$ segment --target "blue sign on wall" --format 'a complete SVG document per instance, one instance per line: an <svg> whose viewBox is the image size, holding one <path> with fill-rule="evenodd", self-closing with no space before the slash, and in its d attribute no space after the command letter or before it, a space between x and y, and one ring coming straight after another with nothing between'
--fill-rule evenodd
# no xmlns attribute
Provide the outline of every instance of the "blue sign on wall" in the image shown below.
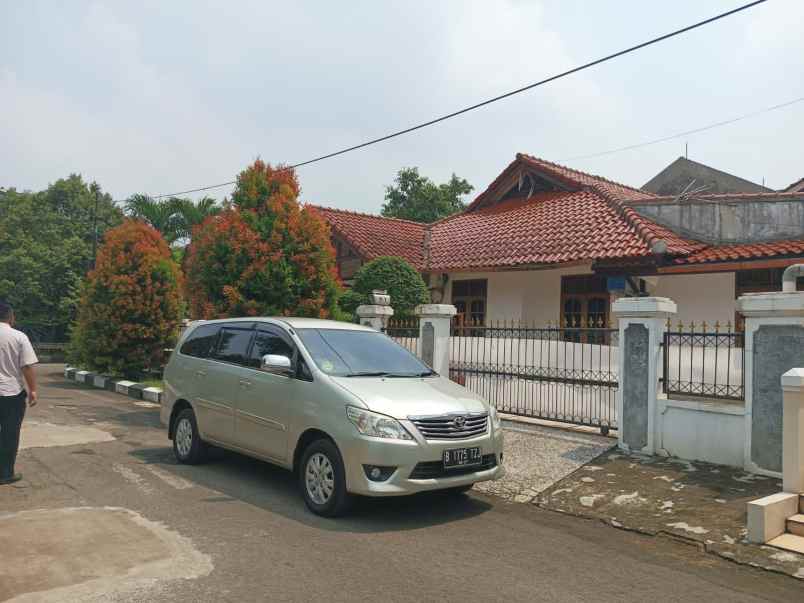
<svg viewBox="0 0 804 603"><path fill-rule="evenodd" d="M617 276L615 277L607 277L607 287L608 291L624 291L626 288L626 276Z"/></svg>

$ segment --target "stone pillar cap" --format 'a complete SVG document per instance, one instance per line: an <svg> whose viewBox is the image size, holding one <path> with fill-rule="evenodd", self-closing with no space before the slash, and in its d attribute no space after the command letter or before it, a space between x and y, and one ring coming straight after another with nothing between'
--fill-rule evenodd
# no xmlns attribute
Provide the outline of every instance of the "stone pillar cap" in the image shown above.
<svg viewBox="0 0 804 603"><path fill-rule="evenodd" d="M392 307L383 305L362 305L357 307L356 312L359 317L363 318L378 317L391 316L395 313Z"/></svg>
<svg viewBox="0 0 804 603"><path fill-rule="evenodd" d="M677 305L672 299L664 297L634 297L632 298L621 298L616 300L612 307L613 313L620 317L648 318L667 317L676 314L677 310Z"/></svg>
<svg viewBox="0 0 804 603"><path fill-rule="evenodd" d="M804 316L804 292L772 292L770 293L758 293L742 295L737 301L737 310L747 317Z"/></svg>
<svg viewBox="0 0 804 603"><path fill-rule="evenodd" d="M415 314L420 317L451 317L457 315L457 310L455 306L450 304L422 304L415 307Z"/></svg>
<svg viewBox="0 0 804 603"><path fill-rule="evenodd" d="M781 383L784 390L804 391L804 368L793 368L781 376Z"/></svg>

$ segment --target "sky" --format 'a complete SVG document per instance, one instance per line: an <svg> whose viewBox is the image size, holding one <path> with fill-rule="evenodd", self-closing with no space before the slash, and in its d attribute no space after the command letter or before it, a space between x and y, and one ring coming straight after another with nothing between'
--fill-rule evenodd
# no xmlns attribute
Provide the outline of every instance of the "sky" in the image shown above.
<svg viewBox="0 0 804 603"><path fill-rule="evenodd" d="M295 163L433 118L733 8L747 0L677 0L673 2L549 0L350 2L197 1L69 2L0 0L0 186L34 191L74 172L98 183L120 201L135 193L162 194L228 181L258 157L272 163ZM773 188L782 188L804 176L804 102L685 138L595 158L565 160L659 138L804 97L804 1L772 0L752 9L662 43L418 132L297 170L305 202L378 214L385 191L400 168L413 166L439 183L458 173L481 193L520 151L639 187L689 148L689 158ZM231 186L208 193L222 199Z"/></svg>

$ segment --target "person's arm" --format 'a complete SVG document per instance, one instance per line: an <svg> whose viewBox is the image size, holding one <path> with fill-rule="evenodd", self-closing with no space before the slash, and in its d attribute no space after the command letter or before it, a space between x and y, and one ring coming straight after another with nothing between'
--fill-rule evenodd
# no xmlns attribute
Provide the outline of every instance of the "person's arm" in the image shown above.
<svg viewBox="0 0 804 603"><path fill-rule="evenodd" d="M22 372L27 386L28 398L28 404L32 407L36 405L38 400L38 395L35 370L33 365L30 365L23 367Z"/></svg>

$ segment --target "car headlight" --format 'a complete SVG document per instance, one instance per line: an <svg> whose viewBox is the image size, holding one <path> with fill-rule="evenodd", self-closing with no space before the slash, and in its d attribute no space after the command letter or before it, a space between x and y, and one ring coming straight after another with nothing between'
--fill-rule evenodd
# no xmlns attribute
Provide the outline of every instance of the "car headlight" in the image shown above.
<svg viewBox="0 0 804 603"><path fill-rule="evenodd" d="M396 419L377 413L351 406L346 407L348 418L356 427L361 434L374 437L404 440L412 440L413 438L401 424Z"/></svg>
<svg viewBox="0 0 804 603"><path fill-rule="evenodd" d="M495 430L501 428L501 420L499 416L498 412L495 406L490 406L490 416L493 427Z"/></svg>

